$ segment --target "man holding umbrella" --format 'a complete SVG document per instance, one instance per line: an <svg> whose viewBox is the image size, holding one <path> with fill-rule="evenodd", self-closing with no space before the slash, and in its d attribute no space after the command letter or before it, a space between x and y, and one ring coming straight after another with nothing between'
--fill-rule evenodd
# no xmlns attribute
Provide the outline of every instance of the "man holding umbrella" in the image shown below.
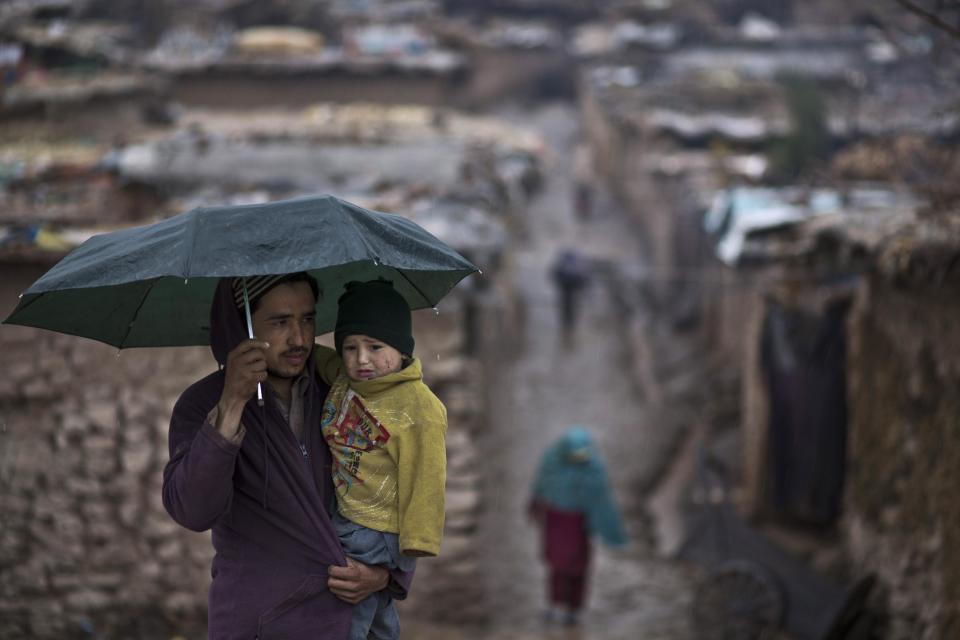
<svg viewBox="0 0 960 640"><path fill-rule="evenodd" d="M351 620L351 604L387 587L397 599L404 597L413 574L364 565L344 556L330 521L330 510L334 505L329 452L319 428L321 406L329 388L316 375L312 357L318 284L307 273L220 280L211 308L211 347L222 368L186 389L175 406L169 434L170 460L164 472L163 499L167 511L179 524L196 531L211 529L215 551L209 600L209 637L213 639L288 638L345 639ZM244 324L244 295L249 301L254 339L248 339ZM254 400L259 383L263 383L263 405Z"/></svg>
<svg viewBox="0 0 960 640"><path fill-rule="evenodd" d="M349 281L390 280L413 310L432 307L462 279L479 269L417 224L402 216L369 210L327 194L259 204L199 207L155 223L93 236L64 258L25 291L5 323L36 327L91 339L123 348L210 345L221 369L187 388L175 405L169 432L170 460L164 471L163 500L167 511L182 525L195 531L211 530L215 553L209 599L209 636L216 640L280 638L342 640L349 630L352 604L378 590L389 589L394 598L404 598L413 574L362 565L344 556L329 517L334 503L329 450L320 432L320 413L328 387L315 375L313 334L335 329L337 292Z"/></svg>

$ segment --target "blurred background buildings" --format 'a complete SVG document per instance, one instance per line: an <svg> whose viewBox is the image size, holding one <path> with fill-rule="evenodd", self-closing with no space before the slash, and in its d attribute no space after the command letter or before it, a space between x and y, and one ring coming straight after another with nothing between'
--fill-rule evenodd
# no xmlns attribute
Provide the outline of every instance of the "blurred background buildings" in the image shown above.
<svg viewBox="0 0 960 640"><path fill-rule="evenodd" d="M417 341L428 379L450 410L447 536L440 559L421 563L415 591L401 609L410 638L558 637L538 628L536 571L521 513L529 471L511 448L528 449L531 461L568 420L613 425L599 443L610 449L635 548L599 563L594 609L582 638L705 638L727 623L719 611L762 594L756 627L731 637L831 638L952 639L960 636L960 514L951 491L960 481L960 151L960 5L954 0L606 0L587 3L570 0L9 0L0 7L0 309L11 311L19 294L70 249L97 232L151 222L193 207L329 192L371 208L408 215L480 265L484 273L463 283L437 313L417 313ZM209 541L172 523L159 500L169 410L183 387L213 367L205 349L115 352L101 344L3 325L0 346L6 370L0 383L0 632L6 638L204 638ZM558 343L546 266L562 246L575 246L590 262L594 283L575 345ZM702 514L719 504L778 553L758 559L754 537L704 553ZM590 351L617 347L623 387L556 373L567 366L593 373ZM726 572L732 559L768 573Z"/></svg>

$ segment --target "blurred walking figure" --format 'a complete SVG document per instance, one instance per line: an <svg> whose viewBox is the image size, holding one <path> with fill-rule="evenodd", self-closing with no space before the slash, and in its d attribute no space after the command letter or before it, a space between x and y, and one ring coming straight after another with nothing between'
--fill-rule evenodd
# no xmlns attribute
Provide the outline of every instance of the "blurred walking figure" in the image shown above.
<svg viewBox="0 0 960 640"><path fill-rule="evenodd" d="M545 620L570 625L577 624L584 601L591 553L591 536L599 536L608 546L619 547L627 542L607 478L605 465L587 429L581 426L573 426L544 452L533 486L528 514L541 528L543 557L548 567L549 604Z"/></svg>
<svg viewBox="0 0 960 640"><path fill-rule="evenodd" d="M560 317L563 330L566 337L571 337L576 325L579 298L582 290L589 282L589 268L585 259L574 250L569 248L561 251L557 256L551 268L551 276L558 291Z"/></svg>

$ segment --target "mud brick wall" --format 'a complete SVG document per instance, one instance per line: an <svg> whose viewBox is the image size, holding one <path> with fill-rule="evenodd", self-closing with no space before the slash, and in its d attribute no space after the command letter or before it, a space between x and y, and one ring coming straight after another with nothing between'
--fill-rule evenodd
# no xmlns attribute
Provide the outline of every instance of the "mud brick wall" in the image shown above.
<svg viewBox="0 0 960 640"><path fill-rule="evenodd" d="M189 382L216 368L207 349L135 350L121 352L95 342L37 330L5 326L0 329L0 343L6 367L0 382L0 513L4 514L0 540L0 638L63 638L95 633L105 637L145 637L149 633L187 629L203 621L211 551L208 535L192 533L181 528L168 517L161 504L162 469L168 457L166 439L169 418L175 398Z"/></svg>
<svg viewBox="0 0 960 640"><path fill-rule="evenodd" d="M550 78L564 77L569 62L560 52L552 50L500 49L478 46L470 49L470 74L461 91L450 93L451 102L461 108L473 109L493 104L506 98L517 99L532 99L545 89L544 82Z"/></svg>
<svg viewBox="0 0 960 640"><path fill-rule="evenodd" d="M584 80L579 85L583 125L590 147L595 181L605 181L630 213L640 230L647 264L655 275L648 287L657 304L674 320L681 323L693 319L703 304L695 278L690 277L711 262L707 259L708 243L701 228L701 219L704 207L696 194L708 191L717 186L705 171L695 175L689 172L664 173L664 156L674 150L673 144L645 126L640 113L618 113L597 95L597 90Z"/></svg>
<svg viewBox="0 0 960 640"><path fill-rule="evenodd" d="M332 71L328 73L280 73L259 75L253 81L247 73L233 73L228 70L179 74L171 84L170 96L175 101L193 107L243 109L261 108L282 104L288 107L306 107L322 102L367 102L393 104L413 104L437 106L449 104L449 98L461 88L462 79L455 74L373 72L369 74Z"/></svg>
<svg viewBox="0 0 960 640"><path fill-rule="evenodd" d="M651 266L669 266L674 264L674 229L670 223L666 203L658 197L659 191L652 182L648 163L654 154L651 148L652 142L642 129L610 112L585 80L580 85L580 101L584 127L590 146L594 175L601 180L606 180L616 194L621 198L642 228Z"/></svg>
<svg viewBox="0 0 960 640"><path fill-rule="evenodd" d="M880 601L890 614L888 640L924 639L945 640L960 637L960 511L956 493L960 483L960 372L960 293L955 289L901 290L884 282L873 281L860 297L851 321L851 346L848 366L850 423L848 480L844 526L849 552L861 570L875 572L880 580Z"/></svg>

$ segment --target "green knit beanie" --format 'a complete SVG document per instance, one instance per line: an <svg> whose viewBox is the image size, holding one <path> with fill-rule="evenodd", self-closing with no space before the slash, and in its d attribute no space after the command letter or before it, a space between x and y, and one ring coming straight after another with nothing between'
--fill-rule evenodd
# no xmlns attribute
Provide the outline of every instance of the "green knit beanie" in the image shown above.
<svg viewBox="0 0 960 640"><path fill-rule="evenodd" d="M410 308L403 296L394 289L392 282L385 280L362 282L353 281L346 284L345 291L338 300L338 313L334 336L336 351L342 355L343 340L350 335L365 335L388 344L404 355L412 356L414 345Z"/></svg>

